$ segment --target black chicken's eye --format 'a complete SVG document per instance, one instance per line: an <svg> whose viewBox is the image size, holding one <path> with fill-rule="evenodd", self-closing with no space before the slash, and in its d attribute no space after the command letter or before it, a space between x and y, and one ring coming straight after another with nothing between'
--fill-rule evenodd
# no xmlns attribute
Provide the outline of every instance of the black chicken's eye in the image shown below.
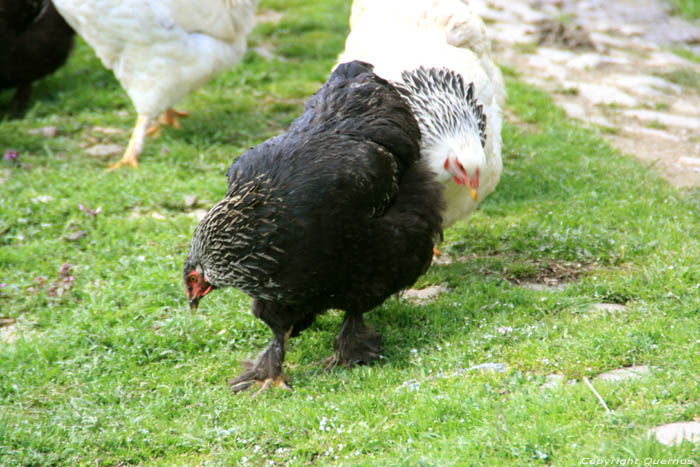
<svg viewBox="0 0 700 467"><path fill-rule="evenodd" d="M188 281L191 283L193 283L197 281L196 277L193 275L188 278Z"/></svg>

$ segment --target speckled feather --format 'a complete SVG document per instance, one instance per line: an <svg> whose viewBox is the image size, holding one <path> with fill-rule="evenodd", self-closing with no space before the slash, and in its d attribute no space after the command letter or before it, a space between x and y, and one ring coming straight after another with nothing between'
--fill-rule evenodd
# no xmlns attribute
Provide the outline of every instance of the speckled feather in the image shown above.
<svg viewBox="0 0 700 467"><path fill-rule="evenodd" d="M382 303L388 296L411 285L430 266L434 244L441 235L442 187L423 163L419 162L420 132L409 108L392 85L375 75L368 64L353 62L339 66L324 85L306 104L304 114L292 123L288 132L251 149L237 159L228 170L229 188L225 197L210 210L196 229L185 264L185 274L199 264L215 287L235 286L258 300L277 303L270 316L259 316L274 329L285 329L293 323L295 335L311 323L315 314L334 307L361 314Z"/></svg>
<svg viewBox="0 0 700 467"><path fill-rule="evenodd" d="M422 135L428 144L432 144L445 136L463 134L478 130L482 146L486 145L486 116L481 105L477 101L474 94L474 83L466 84L463 77L457 72L443 68L428 68L420 67L413 70L402 72L402 82L396 82L397 91L406 99L424 130Z"/></svg>

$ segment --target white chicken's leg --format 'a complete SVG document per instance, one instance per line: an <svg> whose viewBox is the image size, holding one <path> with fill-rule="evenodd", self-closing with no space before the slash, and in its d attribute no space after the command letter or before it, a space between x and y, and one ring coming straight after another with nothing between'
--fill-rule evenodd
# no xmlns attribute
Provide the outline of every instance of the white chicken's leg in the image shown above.
<svg viewBox="0 0 700 467"><path fill-rule="evenodd" d="M108 171L114 170L124 165L130 166L134 168L138 168L138 157L142 151L147 129L151 120L150 115L139 114L137 118L136 124L132 132L130 140L121 160L109 166Z"/></svg>

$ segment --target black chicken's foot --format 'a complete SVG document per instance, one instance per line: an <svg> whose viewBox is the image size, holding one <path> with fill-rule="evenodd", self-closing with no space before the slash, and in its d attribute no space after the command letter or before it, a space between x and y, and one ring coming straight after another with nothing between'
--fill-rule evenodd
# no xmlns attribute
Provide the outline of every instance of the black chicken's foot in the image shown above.
<svg viewBox="0 0 700 467"><path fill-rule="evenodd" d="M336 348L336 354L329 359L327 369L338 363L347 366L351 366L362 363L369 363L379 357L382 347L382 339L381 335L365 324L363 318L362 314L354 314L346 313L344 319L342 327L337 339Z"/></svg>
<svg viewBox="0 0 700 467"><path fill-rule="evenodd" d="M284 357L284 348L292 329L291 327L284 335L280 334L275 334L275 336L266 349L256 357L254 361L247 360L242 362L242 366L246 368L240 375L230 380L228 384L234 392L238 392L248 389L251 385L255 383L261 386L260 390L254 394L256 396L271 384L275 386L290 389L285 381L287 377L282 374L282 364Z"/></svg>
<svg viewBox="0 0 700 467"><path fill-rule="evenodd" d="M256 381L260 388L250 397L255 398L261 393L270 387L271 385L278 388L289 391L294 392L294 391L287 383L289 379L286 375L280 374L276 379L268 378L264 382Z"/></svg>
<svg viewBox="0 0 700 467"><path fill-rule="evenodd" d="M324 366L323 370L321 370L325 372L329 371L337 366L339 362L339 353L336 351L330 356L321 362Z"/></svg>

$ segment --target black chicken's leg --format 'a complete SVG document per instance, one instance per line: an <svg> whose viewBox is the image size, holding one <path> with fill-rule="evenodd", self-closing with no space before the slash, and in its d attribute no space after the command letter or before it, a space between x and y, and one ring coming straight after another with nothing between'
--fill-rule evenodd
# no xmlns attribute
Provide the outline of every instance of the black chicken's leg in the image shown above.
<svg viewBox="0 0 700 467"><path fill-rule="evenodd" d="M381 335L365 324L363 318L363 314L346 312L341 330L338 336L336 346L336 353L326 360L327 365L326 370L339 363L343 365L350 366L361 363L368 363L378 357L382 347L382 340Z"/></svg>
<svg viewBox="0 0 700 467"><path fill-rule="evenodd" d="M259 391L255 393L253 398L271 385L285 389L292 390L286 383L287 379L282 373L282 365L285 354L285 346L295 326L289 319L295 313L290 313L288 308L279 303L255 298L252 303L252 311L255 316L267 324L273 332L274 336L267 348L252 361L245 361L241 363L246 369L238 376L228 382L234 392L239 392L246 389L256 382L260 387Z"/></svg>
<svg viewBox="0 0 700 467"><path fill-rule="evenodd" d="M13 117L20 117L25 111L31 95L32 87L32 83L24 83L17 87L12 99L8 110L8 114Z"/></svg>
<svg viewBox="0 0 700 467"><path fill-rule="evenodd" d="M230 380L229 384L234 392L239 392L248 388L254 383L258 384L261 388L252 396L255 397L271 385L285 389L290 390L292 389L286 384L287 378L282 372L282 363L284 359L286 341L291 333L292 329L291 326L286 333L275 333L274 337L266 349L258 355L254 361L247 360L241 363L246 369L238 376Z"/></svg>

